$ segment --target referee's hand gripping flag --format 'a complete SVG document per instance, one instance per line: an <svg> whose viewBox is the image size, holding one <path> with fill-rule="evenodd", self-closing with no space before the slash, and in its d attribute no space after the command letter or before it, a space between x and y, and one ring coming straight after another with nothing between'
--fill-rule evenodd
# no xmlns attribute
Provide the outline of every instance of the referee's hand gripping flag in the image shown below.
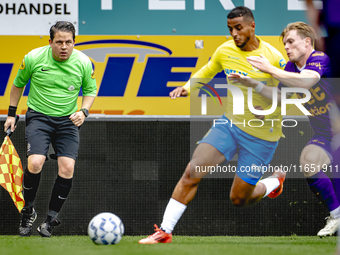
<svg viewBox="0 0 340 255"><path fill-rule="evenodd" d="M12 142L9 137L12 133L10 127L6 132L6 136L2 145L0 149L0 185L8 191L13 201L19 212L21 212L22 208L24 207L25 203L22 192L23 170L21 161L15 148ZM16 124L19 119L19 115L16 115Z"/></svg>

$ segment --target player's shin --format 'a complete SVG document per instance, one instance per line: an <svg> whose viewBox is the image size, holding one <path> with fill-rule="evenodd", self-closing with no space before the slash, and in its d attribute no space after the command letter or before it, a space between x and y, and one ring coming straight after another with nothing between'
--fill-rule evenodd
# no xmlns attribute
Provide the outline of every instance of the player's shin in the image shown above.
<svg viewBox="0 0 340 255"><path fill-rule="evenodd" d="M163 217L163 221L161 225L161 229L167 233L169 234L172 233L173 230L178 221L181 217L185 210L187 206L179 202L172 198L171 198L167 206Z"/></svg>
<svg viewBox="0 0 340 255"><path fill-rule="evenodd" d="M268 178L264 179L258 182L261 183L266 187L265 195L264 193L263 197L264 197L268 196L271 192L275 190L280 184L279 180L276 178Z"/></svg>
<svg viewBox="0 0 340 255"><path fill-rule="evenodd" d="M324 172L320 171L312 176L307 178L306 179L308 183L311 190L318 198L328 209L331 212L336 209L339 208L339 203L335 194L332 183L328 177ZM336 218L340 217L340 209L339 209L336 214Z"/></svg>
<svg viewBox="0 0 340 255"><path fill-rule="evenodd" d="M63 178L58 175L53 188L51 197L49 205L49 210L48 215L52 217L52 220L56 218L60 210L64 203L67 198L72 186L72 177L71 179L67 179Z"/></svg>
<svg viewBox="0 0 340 255"><path fill-rule="evenodd" d="M23 183L23 187L24 193L23 191L25 202L25 206L32 208L34 203L34 199L35 199L38 187L40 182L41 172L37 173L38 174L32 173L30 172L26 166L24 173Z"/></svg>

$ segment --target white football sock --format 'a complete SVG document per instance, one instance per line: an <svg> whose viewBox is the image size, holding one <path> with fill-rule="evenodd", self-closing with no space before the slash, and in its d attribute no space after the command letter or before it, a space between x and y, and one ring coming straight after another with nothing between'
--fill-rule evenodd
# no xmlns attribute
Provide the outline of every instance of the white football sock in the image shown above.
<svg viewBox="0 0 340 255"><path fill-rule="evenodd" d="M331 216L332 214L334 218L340 218L340 207L339 207L335 209L330 212Z"/></svg>
<svg viewBox="0 0 340 255"><path fill-rule="evenodd" d="M273 191L278 187L279 187L280 183L278 179L279 178L275 178L269 177L268 178L258 181L264 184L266 188L266 192L264 196L263 195L263 199L265 197Z"/></svg>
<svg viewBox="0 0 340 255"><path fill-rule="evenodd" d="M163 220L161 227L165 232L169 234L172 233L173 230L178 221L181 217L187 207L187 206L171 198L168 204L164 213Z"/></svg>

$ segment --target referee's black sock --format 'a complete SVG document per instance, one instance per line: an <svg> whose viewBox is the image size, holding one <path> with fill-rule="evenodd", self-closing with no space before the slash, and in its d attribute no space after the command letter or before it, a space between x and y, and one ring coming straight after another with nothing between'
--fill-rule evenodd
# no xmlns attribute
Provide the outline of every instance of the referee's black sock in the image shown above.
<svg viewBox="0 0 340 255"><path fill-rule="evenodd" d="M26 167L24 171L23 186L23 193L25 201L25 207L27 206L31 208L33 207L34 201L38 188L40 182L41 172L40 172L37 174L29 172L28 168Z"/></svg>
<svg viewBox="0 0 340 255"><path fill-rule="evenodd" d="M58 175L53 188L51 197L49 205L49 211L48 215L52 216L52 220L57 217L57 215L60 211L61 208L63 204L67 198L72 186L72 177L71 179L67 179L63 178Z"/></svg>

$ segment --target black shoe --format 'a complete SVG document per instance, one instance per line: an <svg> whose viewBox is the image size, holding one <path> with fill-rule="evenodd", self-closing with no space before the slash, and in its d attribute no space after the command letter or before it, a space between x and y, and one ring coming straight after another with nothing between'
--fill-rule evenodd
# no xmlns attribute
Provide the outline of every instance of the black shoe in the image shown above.
<svg viewBox="0 0 340 255"><path fill-rule="evenodd" d="M22 214L22 219L20 223L19 230L19 236L24 237L29 237L32 233L32 228L33 224L37 217L37 214L34 208L26 207L24 207L21 212Z"/></svg>
<svg viewBox="0 0 340 255"><path fill-rule="evenodd" d="M43 237L51 237L52 231L54 227L55 226L59 226L61 222L57 219L57 218L52 221L52 220L51 216L48 216L44 223L41 224L37 229L38 233Z"/></svg>

